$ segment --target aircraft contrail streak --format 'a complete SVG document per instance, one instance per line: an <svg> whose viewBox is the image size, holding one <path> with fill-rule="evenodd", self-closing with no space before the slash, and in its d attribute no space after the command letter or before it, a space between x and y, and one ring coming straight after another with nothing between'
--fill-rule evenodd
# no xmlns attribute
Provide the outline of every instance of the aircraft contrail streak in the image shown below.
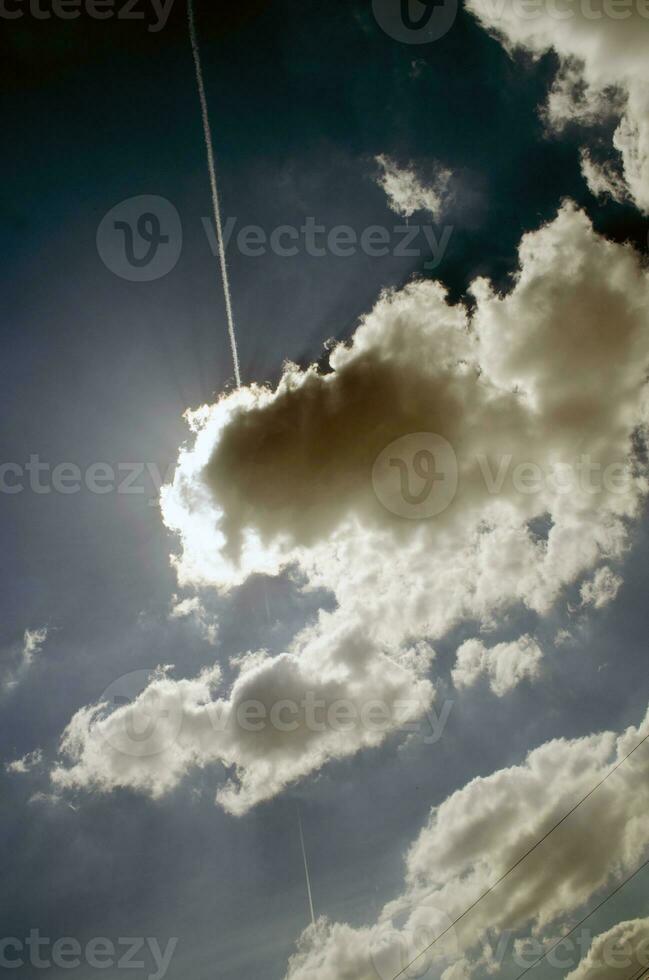
<svg viewBox="0 0 649 980"><path fill-rule="evenodd" d="M301 814L298 808L298 820L300 837L306 880L309 904L312 924L315 926L315 918L309 870L302 825Z"/></svg>
<svg viewBox="0 0 649 980"><path fill-rule="evenodd" d="M207 160L211 190L213 210L216 227L219 257L225 301L229 338L237 387L241 387L241 381L238 352L227 265L220 204L210 122L198 41L195 22L193 0L187 0L189 32L196 74L207 155Z"/></svg>

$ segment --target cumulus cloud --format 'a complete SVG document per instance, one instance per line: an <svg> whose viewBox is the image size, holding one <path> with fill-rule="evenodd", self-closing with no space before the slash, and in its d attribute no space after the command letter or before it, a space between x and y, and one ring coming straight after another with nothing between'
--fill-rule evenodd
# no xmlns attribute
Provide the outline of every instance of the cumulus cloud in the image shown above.
<svg viewBox="0 0 649 980"><path fill-rule="evenodd" d="M615 599L623 583L622 579L607 566L598 569L592 578L583 583L580 592L582 605L595 607L597 609L604 607Z"/></svg>
<svg viewBox="0 0 649 980"><path fill-rule="evenodd" d="M611 976L635 976L634 971L649 967L649 919L645 918L622 922L596 937L593 941L587 956L581 961L576 969L567 975L566 980L610 980Z"/></svg>
<svg viewBox="0 0 649 980"><path fill-rule="evenodd" d="M555 739L530 752L523 764L472 781L433 810L425 826L407 853L404 891L384 907L374 923L358 928L324 920L304 933L288 966L286 980L341 980L347 976L363 980L390 980L498 879L580 799L649 733L649 714L638 728L631 727L618 735L608 732L574 740ZM509 933L512 939L532 936L546 947L572 924L572 916L605 889L611 889L636 869L646 855L649 836L649 756L640 749L498 887L417 962L416 973L422 977L434 963L446 980L465 980L487 964L502 972L503 964L495 961L490 936ZM598 942L577 973L579 980L610 979L611 973L596 972ZM642 930L617 927L630 939Z"/></svg>
<svg viewBox="0 0 649 980"><path fill-rule="evenodd" d="M432 172L425 182L420 178L412 165L401 167L391 157L380 155L374 158L380 169L376 181L386 194L391 210L398 214L408 218L418 211L426 211L436 218L441 211L448 193L451 171L437 164L433 168Z"/></svg>
<svg viewBox="0 0 649 980"><path fill-rule="evenodd" d="M162 669L136 700L111 712L105 703L83 709L74 716L62 738L62 750L69 763L54 770L53 779L58 788L93 787L104 791L126 786L158 797L176 786L190 769L219 763L232 775L218 791L217 802L232 814L244 813L250 807L277 794L289 784L321 767L327 760L349 756L360 749L379 745L390 731L412 724L432 703L435 689L423 676L430 663L432 651L404 650L398 654L400 662L387 657L363 623L336 624L334 617L323 613L317 625L302 632L288 653L273 658L262 652L237 659L238 675L228 695L217 696L222 687L222 671L216 666L192 680L176 680Z"/></svg>
<svg viewBox="0 0 649 980"><path fill-rule="evenodd" d="M462 644L457 653L456 664L452 672L453 682L458 689L474 685L482 675L488 677L491 690L500 698L515 688L525 679L534 679L539 676L543 654L536 641L526 634L513 642L499 644L489 649L479 639L471 639Z"/></svg>
<svg viewBox="0 0 649 980"><path fill-rule="evenodd" d="M649 11L642 2L629 2L621 9L605 0L593 0L587 4L573 0L559 7L543 0L533 5L489 0L468 0L468 8L486 29L497 36L508 49L522 48L537 57L553 49L560 59L560 69L548 102L547 111L549 122L558 128L573 119L589 124L606 120L612 115L619 121L612 141L622 163L624 188L641 210L649 214L649 63L646 40L649 23ZM620 183L617 178L614 182L619 191ZM601 187L601 172L596 183Z"/></svg>
<svg viewBox="0 0 649 980"><path fill-rule="evenodd" d="M36 748L36 750L6 764L5 768L8 773L15 774L25 774L42 764L43 758L42 750Z"/></svg>
<svg viewBox="0 0 649 980"><path fill-rule="evenodd" d="M89 708L74 718L63 742L70 759L54 775L61 785L134 786L155 793L171 787L192 767L220 760L233 774L218 800L235 811L254 804L332 760L378 742L400 727L394 705L407 693L420 715L433 703L433 686L424 676L432 661L431 643L466 618L490 627L515 603L545 615L565 589L607 559L621 557L648 486L641 458L632 458L632 447L646 427L646 369L649 356L649 278L634 250L597 237L585 215L566 203L554 221L522 239L519 270L509 293L499 296L484 279L472 284L474 307L450 304L441 284L422 280L383 295L349 342L331 351L329 372L287 365L276 391L252 384L188 415L192 438L181 454L173 483L162 489L161 504L165 525L177 534L181 550L173 559L181 586L214 588L225 594L254 574L289 572L306 589L327 589L336 607L294 639L291 649L277 658L257 652L235 664L239 674L229 695L217 697L218 671L189 681L156 680L157 697L178 696L192 719L175 742L169 765L148 758L125 761L103 749L102 735L129 718L135 706L123 709L113 722ZM302 699L310 689L320 698L384 703L390 721L381 733L358 726L351 735L308 731L300 716L294 737L267 733L210 737L206 720L213 704L230 717L242 697Z"/></svg>
<svg viewBox="0 0 649 980"><path fill-rule="evenodd" d="M472 318L463 305L450 306L439 283L416 282L397 293L386 294L359 327L351 344L333 350L330 374L288 366L276 392L253 385L189 416L197 438L181 456L173 485L162 490L164 522L181 537L182 551L175 561L181 583L212 584L225 593L255 572L271 574L296 566L311 585L329 588L346 609L371 607L382 637L402 636L405 622L419 635L440 636L462 617L474 616L488 623L501 606L520 600L537 612L547 612L563 587L592 567L602 555L622 554L627 541L628 519L636 515L646 489L646 473L630 458L633 437L646 426L645 370L649 353L649 279L634 251L598 237L583 214L566 204L554 222L522 239L520 271L510 294L498 297L483 279L473 284L476 308ZM426 471L415 466L421 433L438 434L432 500L438 492L445 507L428 519L414 520L409 501L426 489ZM377 468L376 458L403 438L393 452L403 458ZM447 499L448 484L457 482L452 499ZM620 368L610 375L612 357Z"/></svg>

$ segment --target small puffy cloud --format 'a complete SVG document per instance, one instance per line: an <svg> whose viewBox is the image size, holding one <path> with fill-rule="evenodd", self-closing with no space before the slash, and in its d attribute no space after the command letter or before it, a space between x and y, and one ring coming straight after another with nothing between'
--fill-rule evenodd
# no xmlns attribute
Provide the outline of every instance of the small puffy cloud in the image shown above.
<svg viewBox="0 0 649 980"><path fill-rule="evenodd" d="M5 768L8 773L15 774L25 774L42 764L43 758L42 750L36 748L36 750L6 764Z"/></svg>
<svg viewBox="0 0 649 980"><path fill-rule="evenodd" d="M386 193L391 211L408 218L418 211L427 211L434 217L438 216L445 202L452 172L437 164L433 167L433 172L425 182L418 176L413 166L401 167L389 156L380 155L374 158L380 169L375 181Z"/></svg>
<svg viewBox="0 0 649 980"><path fill-rule="evenodd" d="M555 635L554 642L555 647L558 648L574 643L574 636L570 631L564 628L560 628Z"/></svg>
<svg viewBox="0 0 649 980"><path fill-rule="evenodd" d="M624 978L637 976L637 971L649 968L649 918L641 918L619 923L607 931L595 937L588 953L579 964L577 968L566 976L566 980L610 980L614 975Z"/></svg>
<svg viewBox="0 0 649 980"><path fill-rule="evenodd" d="M358 927L322 920L304 933L288 966L285 980L340 980L344 977L390 980L511 867L511 866L649 733L649 714L638 728L632 727L619 734L607 732L574 740L556 739L532 751L523 763L471 782L431 811L428 821L407 853L403 891L382 909L375 922ZM510 964L498 961L498 951L492 948L493 937L510 931L513 938L533 937L547 947L574 923L574 916L605 889L611 890L634 871L646 856L649 837L649 755L638 751L506 878L412 968L420 976L442 972L446 980L468 980L476 971L501 972ZM612 973L597 972L596 961L602 945L598 940L571 980L610 980ZM615 927L631 946L646 933L646 922Z"/></svg>
<svg viewBox="0 0 649 980"><path fill-rule="evenodd" d="M550 123L559 128L572 119L587 124L608 120L612 116L619 121L612 141L622 163L622 178L596 172L586 163L585 174L594 187L603 188L605 179L608 187L631 197L644 213L649 213L649 59L647 55L647 32L649 21L642 3L631 3L621 13L604 0L596 0L586 6L574 0L558 8L556 4L543 2L530 6L510 2L495 3L491 0L468 0L468 7L485 29L496 35L508 49L523 49L538 57L551 50L556 52L561 65L548 101L547 113Z"/></svg>
<svg viewBox="0 0 649 980"><path fill-rule="evenodd" d="M32 630L28 629L24 631L23 649L22 653L24 662L27 666L31 665L35 656L39 654L48 636L48 627Z"/></svg>
<svg viewBox="0 0 649 980"><path fill-rule="evenodd" d="M619 203L625 202L628 192L623 180L609 162L599 163L593 160L589 151L584 148L581 152L581 170L590 191L595 197L609 197Z"/></svg>
<svg viewBox="0 0 649 980"><path fill-rule="evenodd" d="M84 708L73 721L62 743L68 759L55 772L57 783L106 789L128 785L156 794L171 788L194 767L220 762L231 773L218 801L237 813L334 760L379 742L402 727L395 704L408 696L420 717L432 705L434 684L425 677L432 661L426 646L466 619L493 627L510 608L519 605L547 615L564 590L602 563L623 556L647 490L646 467L632 452L647 422L646 367L649 357L649 277L635 251L597 236L585 214L566 203L555 220L522 238L519 269L509 293L499 296L484 279L472 284L474 304L450 304L441 284L417 280L398 292L386 292L361 322L350 343L330 352L330 372L288 365L275 390L251 384L187 416L193 436L181 452L173 482L161 491L162 516L181 544L173 560L181 586L229 592L255 574L289 573L305 589L326 589L333 607L277 657L255 652L232 666L239 671L227 695L214 673L188 680L158 679L154 698L176 698L196 724L184 724L168 759L124 759L103 747L114 726L141 723L133 713L150 710L146 695L113 715ZM328 706L335 700L380 704L388 719L381 732L357 723L350 733L311 730L299 707L295 732L211 732L210 714L234 719L244 698L260 701L265 711L280 699L299 704L310 692ZM506 686L515 671L511 663L495 683Z"/></svg>
<svg viewBox="0 0 649 980"><path fill-rule="evenodd" d="M61 802L61 796L55 793L47 793L39 791L31 795L28 801L31 805L35 805L58 806Z"/></svg>
<svg viewBox="0 0 649 980"><path fill-rule="evenodd" d="M9 651L7 662L3 667L1 678L2 688L6 691L13 690L20 684L40 653L47 639L49 631L48 626L35 629L25 629L21 646Z"/></svg>
<svg viewBox="0 0 649 980"><path fill-rule="evenodd" d="M456 664L452 672L453 682L458 689L474 685L480 677L487 676L491 689L500 698L515 688L525 679L532 680L539 677L543 655L537 643L528 634L513 642L499 644L489 649L479 639L471 639L462 644L457 653Z"/></svg>
<svg viewBox="0 0 649 980"><path fill-rule="evenodd" d="M623 583L621 577L614 573L607 565L597 570L592 578L582 584L580 591L583 606L592 606L597 609L604 607L615 599Z"/></svg>
<svg viewBox="0 0 649 980"><path fill-rule="evenodd" d="M193 621L204 639L211 645L216 645L218 637L218 623L215 619L210 617L198 596L189 597L182 599L174 595L172 602L169 618L173 620L189 620Z"/></svg>

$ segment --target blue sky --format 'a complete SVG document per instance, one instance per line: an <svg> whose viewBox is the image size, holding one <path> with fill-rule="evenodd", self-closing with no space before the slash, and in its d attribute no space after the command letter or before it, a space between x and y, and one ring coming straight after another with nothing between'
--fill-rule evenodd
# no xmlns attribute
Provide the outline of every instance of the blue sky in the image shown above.
<svg viewBox="0 0 649 980"><path fill-rule="evenodd" d="M33 796L53 792L47 773L69 719L123 675L172 663L178 677L193 677L205 666L262 647L279 655L320 609L334 606L330 593L302 591L290 575L255 576L225 597L209 590L202 601L220 625L215 647L192 618L169 620L172 597L180 591L168 557L179 545L160 518L155 481L146 472L137 478L138 493L2 493L2 666L12 670L27 630L48 626L44 647L18 685L1 693L3 936L25 937L35 927L45 936L179 938L168 980L280 978L309 918L295 813L302 809L317 914L361 928L403 889L403 857L434 807L472 779L521 762L530 749L554 737L573 738L639 724L646 713L646 530L641 519L619 570L625 582L615 602L591 613L571 613L579 601L576 582L547 616L513 608L489 637L489 645L533 632L547 653L544 677L497 700L484 685L457 693L450 676L457 648L476 633L475 621L461 622L435 643L439 693L454 702L443 737L434 745L393 735L380 746L332 762L237 818L213 803L223 767L197 769L160 800L123 789L104 795L84 791L54 801ZM3 56L11 71L1 96L8 152L0 202L4 258L2 392L3 461L23 465L35 454L49 465L147 464L168 479L188 433L181 413L213 400L232 380L218 270L201 222L211 211L191 57L179 2L165 28L153 34L141 22L38 22L28 16L6 25ZM589 193L579 169L580 129L548 136L538 113L556 68L556 57L511 56L463 9L449 34L429 45L405 45L384 34L366 2L329 7L278 0L253 5L248 19L232 24L199 7L205 68L225 216L267 230L313 218L327 227L403 226L373 178L380 152L427 173L439 160L455 174L455 197L442 219L412 219L452 230L447 251L434 272L425 271L430 251L412 256L249 256L230 248L230 270L244 382L275 383L287 358L303 366L318 360L328 339L348 340L385 288L400 288L414 276L441 279L456 300L479 274L508 289L521 235L551 220L566 195L585 208L598 231L646 250L647 221L632 204L601 203ZM100 260L95 237L103 216L122 201L145 193L171 201L182 221L182 249L173 271L154 282L130 282L116 275ZM601 926L649 913L645 880L635 883L600 920ZM40 747L46 761L25 775L5 772L4 765ZM554 647L559 629L574 631L572 644ZM610 122L601 123L596 139L610 136Z"/></svg>

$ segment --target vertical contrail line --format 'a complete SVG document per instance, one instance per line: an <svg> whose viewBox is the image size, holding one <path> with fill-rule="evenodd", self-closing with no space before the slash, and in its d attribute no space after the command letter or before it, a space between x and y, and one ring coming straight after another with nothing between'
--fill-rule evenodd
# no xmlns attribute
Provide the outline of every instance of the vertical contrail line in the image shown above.
<svg viewBox="0 0 649 980"><path fill-rule="evenodd" d="M300 839L304 865L308 897L312 924L315 926L315 918L309 870L303 831L301 815L299 808L298 809L298 819Z"/></svg>
<svg viewBox="0 0 649 980"><path fill-rule="evenodd" d="M237 387L241 387L241 380L237 345L223 233L223 229L210 122L198 41L195 22L193 0L187 0L189 32L195 68L206 148L213 209L216 227L219 257L225 301L229 338L234 368L235 379Z"/></svg>

